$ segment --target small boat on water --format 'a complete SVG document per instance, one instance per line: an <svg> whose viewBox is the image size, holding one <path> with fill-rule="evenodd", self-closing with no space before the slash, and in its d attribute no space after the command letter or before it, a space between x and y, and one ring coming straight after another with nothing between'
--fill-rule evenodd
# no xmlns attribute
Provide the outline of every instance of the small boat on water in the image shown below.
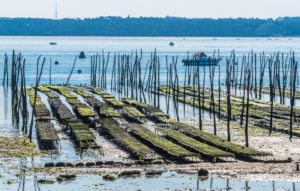
<svg viewBox="0 0 300 191"><path fill-rule="evenodd" d="M203 52L196 52L192 58L188 59L184 59L181 61L185 64L183 65L217 65L221 59L222 58L213 58L209 56L208 56Z"/></svg>
<svg viewBox="0 0 300 191"><path fill-rule="evenodd" d="M175 45L174 42L170 42L169 45L170 46L174 46Z"/></svg>
<svg viewBox="0 0 300 191"><path fill-rule="evenodd" d="M57 45L57 43L55 42L51 42L48 44L53 45Z"/></svg>

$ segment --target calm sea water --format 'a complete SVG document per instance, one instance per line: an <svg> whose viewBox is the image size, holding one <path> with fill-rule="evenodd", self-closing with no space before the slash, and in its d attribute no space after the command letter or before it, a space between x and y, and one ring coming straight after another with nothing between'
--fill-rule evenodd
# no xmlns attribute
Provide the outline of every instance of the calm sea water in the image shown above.
<svg viewBox="0 0 300 191"><path fill-rule="evenodd" d="M87 59L78 59L76 65L71 81L72 84L89 84L90 62L90 56L103 51L112 55L115 53L129 54L134 51L143 49L143 56L142 65L144 68L152 52L156 49L161 59L161 79L162 83L165 81L164 74L166 74L165 61L165 55L171 56L178 56L179 60L178 67L179 76L183 80L184 71L184 67L181 61L183 57L186 57L187 52L192 53L199 51L203 51L208 55L212 55L215 50L219 50L223 61L220 65L222 74L221 79L225 79L224 71L225 71L224 61L234 49L238 57L248 53L252 50L258 53L263 51L267 54L271 54L278 51L288 53L293 49L296 54L296 59L300 61L300 38L269 38L195 38L135 38L67 37L0 37L0 80L2 85L4 54L11 55L13 50L23 55L26 60L26 79L29 86L35 82L37 56L46 57L47 61L44 70L41 83L45 84L49 83L49 63L50 57L53 61L59 61L59 65L53 65L52 76L52 83L65 83L67 79L75 57L79 55L80 51L84 51L87 55ZM101 190L105 189L112 190L135 190L140 189L145 190L190 189L194 190L198 189L205 189L226 190L229 186L233 190L245 190L246 182L233 179L229 180L217 178L209 179L202 182L198 181L196 176L192 175L180 175L173 172L164 173L160 178L147 179L143 177L135 179L119 179L113 183L103 181L101 176L97 175L79 175L76 181L61 184L57 183L53 185L38 185L35 180L46 177L55 179L55 176L41 175L27 175L23 178L18 178L14 176L20 171L8 167L12 166L29 165L38 165L48 161L49 157L37 158L25 161L17 159L12 161L8 166L0 168L0 174L4 176L0 180L0 190L16 190L23 187L24 182L24 190ZM9 130L10 135L20 134L17 128L11 125L10 92L5 92L1 86L0 93L0 131L4 136ZM259 182L247 182L251 190L300 190L300 183L276 181L261 181ZM79 158L71 144L66 141L60 144L64 146L59 156L54 156L53 161L68 160L75 160ZM108 67L108 82L112 67L111 63ZM14 180L15 184L11 185L6 184L7 180ZM50 46L48 42L58 42L57 46ZM176 44L173 48L168 45L171 40ZM78 69L82 70L81 74L76 73ZM161 108L165 111L164 101ZM192 112L188 107L187 111ZM173 117L176 115L171 113ZM186 115L194 115L190 113Z"/></svg>
<svg viewBox="0 0 300 191"><path fill-rule="evenodd" d="M226 57L230 56L232 50L235 50L237 56L241 56L248 53L252 50L257 53L261 53L263 51L267 54L271 54L278 51L288 53L292 50L296 52L296 59L299 60L300 46L300 38L136 38L132 37L125 38L117 37L113 38L99 37L0 37L0 63L4 62L4 53L11 55L12 50L22 54L26 60L26 76L28 84L33 84L35 77L37 59L40 55L47 58L47 60L42 78L42 83L49 83L49 63L50 57L53 61L59 61L60 65L53 65L52 80L53 83L65 83L72 67L75 56L79 55L80 51L84 51L87 55L87 59L78 59L76 65L73 75L70 82L73 84L88 84L90 71L90 56L103 51L112 55L116 53L130 54L130 52L143 49L143 54L142 67L145 68L151 54L156 48L161 60L161 82L165 81L163 73L166 73L165 55L171 56L178 56L178 67L179 77L182 82L185 68L181 62L182 58L186 56L188 51L191 54L198 51L203 51L208 55L212 56L214 51L219 50L223 61L220 63L222 75L221 77L224 81L224 77L225 66L224 61ZM107 70L108 74L108 82L112 67L110 63ZM3 66L1 63L0 68L0 80L3 73ZM50 46L48 42L57 42L57 46ZM174 47L169 46L170 41L175 43ZM78 69L82 70L81 74L76 73ZM111 55L111 62L113 60Z"/></svg>

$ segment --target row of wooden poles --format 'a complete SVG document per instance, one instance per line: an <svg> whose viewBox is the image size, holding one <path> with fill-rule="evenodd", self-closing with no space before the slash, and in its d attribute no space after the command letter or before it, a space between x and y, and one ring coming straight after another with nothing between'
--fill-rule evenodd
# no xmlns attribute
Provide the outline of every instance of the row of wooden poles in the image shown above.
<svg viewBox="0 0 300 191"><path fill-rule="evenodd" d="M143 50L140 51L132 51L131 54L124 54L116 53L113 55L104 52L91 56L91 61L90 80L91 86L98 87L105 89L109 88L113 91L117 92L120 96L131 97L143 102L151 101L156 107L160 108L160 86L165 84L168 88L168 92L166 95L166 101L167 111L169 114L170 102L172 98L177 119L180 120L178 111L179 105L179 85L190 85L197 89L198 96L193 96L194 102L198 100L199 116L199 129L203 130L202 118L204 99L204 95L205 89L210 88L211 107L213 118L214 134L217 134L216 113L219 117L221 113L220 106L218 112L215 111L215 96L219 97L219 101L218 105L220 105L221 92L223 92L223 87L221 87L221 76L220 65L217 66L209 63L208 66L192 65L185 66L184 79L179 78L183 75L178 75L178 57L171 57L165 56L165 65L167 81L161 79L161 70L162 66L161 57L157 55L156 50L152 52L149 59L145 63L143 60ZM271 111L269 132L272 133L273 125L273 108L276 94L277 92L280 99L280 103L285 104L286 92L287 87L289 87L290 103L291 112L290 119L290 138L292 138L292 128L295 117L294 111L297 76L297 68L298 64L295 60L294 53L284 54L279 52L269 55L264 53L256 54L252 51L239 60L234 51L232 51L231 55L224 60L226 65L225 88L227 100L227 140L231 140L230 132L231 110L231 95L237 95L238 90L242 93L243 101L243 105L240 124L243 125L245 120L245 126L246 146L249 146L248 139L249 103L250 93L253 93L255 98L261 99L264 80L268 79L270 92ZM3 87L11 87L13 119L14 123L19 124L19 118L22 117L22 129L31 139L32 135L33 117L30 123L29 134L27 129L28 113L26 94L25 66L26 61L21 54L16 55L13 50L11 62L10 78L9 75L8 57L5 53L3 76ZM35 86L39 85L46 59L42 59L38 56L36 67L36 79ZM65 85L68 85L76 63L76 56L73 65ZM215 51L212 56L212 60L221 58L219 52ZM49 82L51 85L52 63L50 58L49 77ZM215 87L216 67L218 70L217 91ZM35 90L34 107L36 102L37 90ZM111 71L108 70L108 64L112 65ZM186 93L183 93L185 104ZM209 82L204 81L207 79L206 75L208 75ZM32 116L35 111L33 106ZM246 119L243 118L246 111ZM110 74L110 80L107 79ZM269 74L267 77L265 73Z"/></svg>
<svg viewBox="0 0 300 191"><path fill-rule="evenodd" d="M17 54L16 54L14 50L10 59L6 53L4 57L4 62L3 77L2 84L4 88L11 88L11 95L12 115L12 119L13 125L20 126L24 134L29 136L28 137L32 142L32 137L34 121L34 115L36 112L37 90L36 87L34 93L32 110L30 124L29 119L28 104L27 99L28 97L26 93L26 75L25 77L26 72L25 68L26 64L26 60L21 53ZM42 58L39 56L36 63L36 72L35 87L39 86L43 72L46 61L46 57ZM68 85L75 66L77 56L75 59L72 68L65 84ZM52 61L50 57L49 78L49 84L51 84L52 78ZM9 71L9 66L11 68Z"/></svg>
<svg viewBox="0 0 300 191"><path fill-rule="evenodd" d="M251 91L256 99L262 99L262 94L264 79L268 79L269 85L269 100L271 104L270 119L269 134L271 134L273 129L273 112L276 93L279 98L281 104L286 104L286 94L287 86L289 83L290 113L290 140L293 135L293 121L296 117L294 112L297 75L298 62L295 61L294 51L289 53L290 54L285 55L279 52L267 56L263 53L259 55L252 52L242 57L241 69L238 74L238 61L233 51L232 55L226 59L226 82L228 113L228 124L231 117L230 98L232 89L234 89L236 96L237 88L242 91L242 107L242 111L240 124L243 125L244 110L246 106L246 123L245 127L246 141L246 145L248 145L248 126L249 104L249 95ZM268 76L265 77L266 67L267 67ZM230 133L228 133L228 138L230 141ZM229 130L229 125L226 126Z"/></svg>
<svg viewBox="0 0 300 191"><path fill-rule="evenodd" d="M110 89L118 93L122 96L131 97L143 102L152 101L155 107L160 107L160 85L165 85L169 88L166 97L167 112L169 113L170 101L172 98L177 118L179 121L178 107L179 99L179 85L191 85L198 88L198 94L203 96L193 96L194 102L198 99L199 117L199 129L203 130L202 117L204 100L204 93L207 88L210 90L211 104L211 112L213 119L214 134L217 135L216 114L221 117L221 110L215 111L216 105L214 97L218 95L219 105L222 92L226 91L227 109L227 140L231 141L230 122L232 120L231 111L231 96L240 93L242 97L242 112L240 122L241 125L245 125L245 132L246 146L249 146L248 130L249 122L249 100L251 95L257 99L262 99L262 91L264 87L264 80L269 82L269 97L271 104L269 134L271 134L273 129L273 108L276 95L278 96L281 104L286 104L285 100L287 91L287 87L289 87L290 103L290 140L293 135L293 122L295 119L294 111L295 105L295 97L297 77L297 68L298 64L295 60L294 51L287 54L277 52L268 56L264 52L257 54L252 51L246 55L238 58L233 50L230 55L224 61L226 65L225 80L225 87L222 87L220 65L214 65L209 63L207 66L193 65L189 65L185 66L184 79L178 79L183 75L178 75L178 57L165 58L165 67L167 71L167 81L161 81L161 69L162 67L161 58L155 50L151 54L149 59L142 64L143 51L136 51L129 54L122 54L116 53L112 56L108 53L95 54L91 58L91 73L90 77L92 86L107 89L110 84ZM218 51L214 51L212 59L220 59L220 55ZM112 69L110 74L107 69L109 64L112 64ZM185 103L186 96L185 91L183 94ZM111 81L107 81L109 74ZM218 80L214 77L218 74ZM145 95L149 96L148 101ZM206 81L208 75L209 82ZM217 89L215 83L215 82L217 82Z"/></svg>
<svg viewBox="0 0 300 191"><path fill-rule="evenodd" d="M35 108L36 108L37 89L35 89L34 105L32 109L31 119L29 128L28 125L29 117L27 96L26 91L26 75L25 77L26 72L25 68L26 64L26 60L21 53L17 54L13 51L11 58L10 67L9 64L9 55L5 54L4 64L3 77L2 84L4 88L11 88L11 96L12 116L12 120L13 124L19 127L20 125L24 134L28 136L32 141L32 133L33 129ZM36 87L38 87L42 74L46 59L44 58L42 62L40 61L41 57L38 57L36 68L37 71L36 76ZM9 67L11 68L9 72Z"/></svg>

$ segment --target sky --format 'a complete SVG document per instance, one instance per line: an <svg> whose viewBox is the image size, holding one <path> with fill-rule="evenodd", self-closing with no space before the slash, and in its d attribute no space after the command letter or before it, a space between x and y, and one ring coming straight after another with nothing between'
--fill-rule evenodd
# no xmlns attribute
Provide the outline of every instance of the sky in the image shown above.
<svg viewBox="0 0 300 191"><path fill-rule="evenodd" d="M300 0L57 0L58 14L58 18L91 18L103 16L117 16L126 17L129 15L132 17L138 17L142 16L151 17L157 17L174 16L192 18L219 18L230 17L235 18L240 17L269 18L273 18L289 16L300 16ZM55 18L55 0L0 0L0 17L28 17L51 18Z"/></svg>

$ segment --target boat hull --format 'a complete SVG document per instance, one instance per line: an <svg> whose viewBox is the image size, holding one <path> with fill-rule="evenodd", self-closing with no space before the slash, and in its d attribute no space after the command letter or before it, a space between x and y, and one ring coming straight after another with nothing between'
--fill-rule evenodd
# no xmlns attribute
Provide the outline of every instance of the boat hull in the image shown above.
<svg viewBox="0 0 300 191"><path fill-rule="evenodd" d="M221 59L184 59L181 61L185 64L183 65L205 65L203 66L208 65L218 65L218 64Z"/></svg>

